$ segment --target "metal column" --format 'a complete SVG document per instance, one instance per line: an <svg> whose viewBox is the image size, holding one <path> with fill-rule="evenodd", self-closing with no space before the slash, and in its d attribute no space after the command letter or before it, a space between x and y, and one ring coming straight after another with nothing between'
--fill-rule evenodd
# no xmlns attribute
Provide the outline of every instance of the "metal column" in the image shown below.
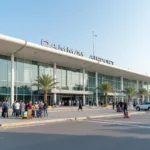
<svg viewBox="0 0 150 150"><path fill-rule="evenodd" d="M124 101L123 90L124 90L123 83L123 77L121 77L121 88L122 94L121 101L123 102Z"/></svg>
<svg viewBox="0 0 150 150"><path fill-rule="evenodd" d="M53 76L55 83L56 81L56 63L54 63L53 70ZM56 84L54 87L55 90L54 91L53 97L54 95L53 101L54 99L54 104L56 104L57 100L57 96L55 92L56 88Z"/></svg>
<svg viewBox="0 0 150 150"><path fill-rule="evenodd" d="M85 76L84 78L85 74L85 69L83 68L82 81L83 87L83 91L85 91ZM86 103L85 93L84 95L83 93L83 105L87 104Z"/></svg>
<svg viewBox="0 0 150 150"><path fill-rule="evenodd" d="M11 54L11 106L14 102L14 54Z"/></svg>
<svg viewBox="0 0 150 150"><path fill-rule="evenodd" d="M97 90L98 84L98 73L96 71L95 76L96 88L96 104L98 107L98 88Z"/></svg>

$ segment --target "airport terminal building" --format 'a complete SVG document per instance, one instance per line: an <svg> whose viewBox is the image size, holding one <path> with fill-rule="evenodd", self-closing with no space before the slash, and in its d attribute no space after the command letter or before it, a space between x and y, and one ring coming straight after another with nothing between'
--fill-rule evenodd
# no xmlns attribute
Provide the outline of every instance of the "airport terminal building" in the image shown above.
<svg viewBox="0 0 150 150"><path fill-rule="evenodd" d="M92 55L86 58L82 52L65 47L61 47L60 45L51 44L47 41L41 40L41 45L35 44L27 41L6 36L0 34L0 101L7 100L12 103L16 100L22 100L27 101L32 100L33 102L45 99L44 98L44 91L36 87L32 86L34 82L37 77L43 74L47 74L51 75L55 78L58 83L56 87L48 91L48 100L49 106L57 102L68 101L75 101L82 100L84 104L94 103L98 105L99 101L104 101L104 93L96 89L96 87L104 82L110 82L116 92L109 94L108 100L123 100L127 97L122 92L125 88L129 87L133 87L138 90L139 88L144 87L149 91L150 85L150 77L133 71L115 66L113 62L108 60L103 59ZM149 96L145 96L145 100L149 101Z"/></svg>

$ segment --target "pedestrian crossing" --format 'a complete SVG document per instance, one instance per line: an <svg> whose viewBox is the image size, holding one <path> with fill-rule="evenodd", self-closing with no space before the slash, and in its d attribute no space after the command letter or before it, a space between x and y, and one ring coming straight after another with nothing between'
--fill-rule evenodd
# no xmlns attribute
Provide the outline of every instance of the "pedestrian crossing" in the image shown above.
<svg viewBox="0 0 150 150"><path fill-rule="evenodd" d="M118 119L90 119L88 120L82 120L82 122L86 122L95 124L99 124L103 126L108 125L116 126L125 127L141 128L150 129L150 123L145 123L138 121L132 121L131 119L131 121L128 119L123 119L125 120L121 119L120 120Z"/></svg>

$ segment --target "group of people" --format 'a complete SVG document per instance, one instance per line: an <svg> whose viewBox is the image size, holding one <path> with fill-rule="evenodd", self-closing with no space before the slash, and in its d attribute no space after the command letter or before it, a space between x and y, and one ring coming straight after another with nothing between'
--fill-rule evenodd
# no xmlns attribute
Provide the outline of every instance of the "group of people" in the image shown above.
<svg viewBox="0 0 150 150"><path fill-rule="evenodd" d="M33 105L31 101L30 101L26 103L23 101L15 101L12 106L12 116L19 117L24 117L25 112L26 113L28 117L48 117L48 113L47 108L48 110L48 104L45 102L44 104L41 100L38 104L37 102ZM8 111L10 106L9 105L8 101L7 100L3 102L2 105L2 117L5 117L3 118L7 117L8 119Z"/></svg>
<svg viewBox="0 0 150 150"><path fill-rule="evenodd" d="M116 105L116 108L117 112L123 112L124 113L124 117L125 116L128 109L128 106L126 102L123 102L121 101L119 102L115 104L116 103L114 102L112 103L113 107L113 109L115 109L115 105Z"/></svg>

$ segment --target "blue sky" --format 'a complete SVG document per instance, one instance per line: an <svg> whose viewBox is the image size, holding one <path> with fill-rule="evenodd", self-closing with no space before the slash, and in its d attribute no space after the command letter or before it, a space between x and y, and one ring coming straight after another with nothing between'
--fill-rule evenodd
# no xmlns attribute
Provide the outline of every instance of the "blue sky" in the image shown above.
<svg viewBox="0 0 150 150"><path fill-rule="evenodd" d="M95 55L104 58L114 61L115 65L126 68L130 68L135 71L143 73L147 73L150 75L149 60L150 48L150 2L149 0L73 0L32 0L27 0L23 1L17 0L9 1L11 0L2 0L0 3L0 33L3 34L23 39L40 44L41 39L49 40L51 43L60 44L63 46L67 46L74 49L77 49L83 52L85 57L89 57L90 54L92 54L92 31L94 30L98 36L95 40Z"/></svg>

